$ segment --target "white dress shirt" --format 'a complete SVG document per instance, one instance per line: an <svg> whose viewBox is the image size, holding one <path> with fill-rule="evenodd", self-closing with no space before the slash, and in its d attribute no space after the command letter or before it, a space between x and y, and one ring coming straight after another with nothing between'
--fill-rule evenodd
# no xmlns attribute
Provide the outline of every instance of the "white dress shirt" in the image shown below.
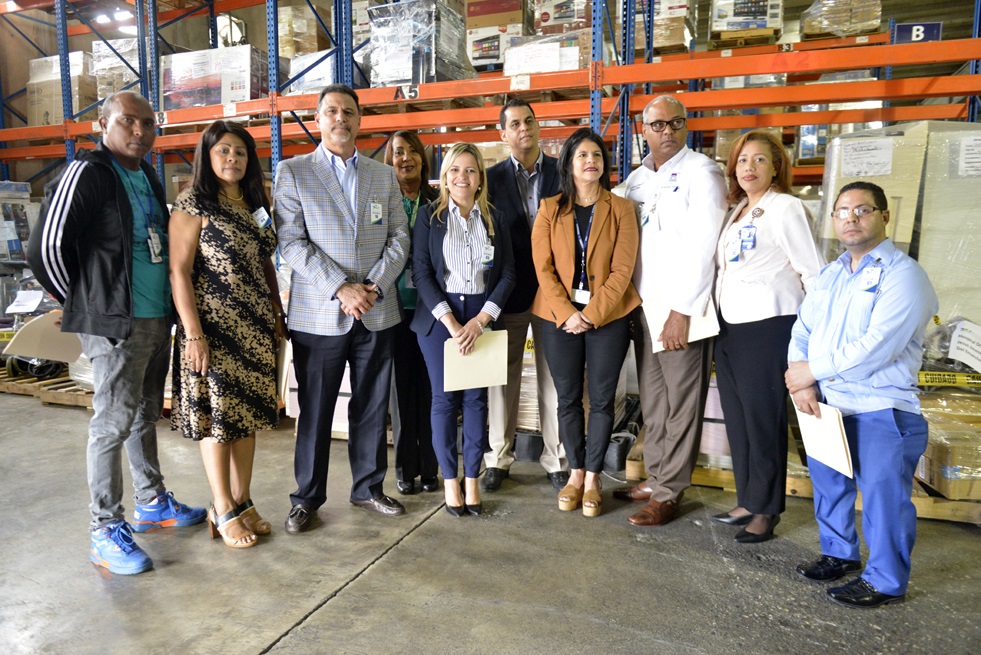
<svg viewBox="0 0 981 655"><path fill-rule="evenodd" d="M641 222L641 247L633 281L642 299L689 316L704 314L710 298L715 277L715 251L727 206L725 180L721 168L711 159L684 146L675 156L655 171L652 156L648 155L643 162L616 191L621 195L638 203ZM656 334L661 327L650 326Z"/></svg>
<svg viewBox="0 0 981 655"><path fill-rule="evenodd" d="M491 265L481 262L485 247L493 247L493 242L489 237L478 206L473 207L467 220L463 218L459 208L451 198L449 201L447 221L447 233L443 241L442 250L445 268L443 286L447 294L477 295L486 293L486 276ZM499 318L501 310L494 302L486 301L481 309L487 313L495 320ZM442 301L432 311L433 316L438 320L444 315L452 312L448 302Z"/></svg>
<svg viewBox="0 0 981 655"><path fill-rule="evenodd" d="M825 262L814 241L807 212L800 200L792 195L769 190L755 207L749 209L742 221L734 221L749 200L744 198L728 216L718 244L716 258L718 273L716 285L716 302L725 321L734 324L758 321L773 317L796 314L805 294ZM740 241L740 228L755 225L755 248L739 252L738 261L729 261ZM762 214L753 219L753 209L762 210Z"/></svg>

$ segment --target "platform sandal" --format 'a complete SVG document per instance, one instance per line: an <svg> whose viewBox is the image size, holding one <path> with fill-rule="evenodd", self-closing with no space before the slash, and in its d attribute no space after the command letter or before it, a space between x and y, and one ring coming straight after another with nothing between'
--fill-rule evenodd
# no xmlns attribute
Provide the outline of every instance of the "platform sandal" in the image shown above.
<svg viewBox="0 0 981 655"><path fill-rule="evenodd" d="M226 545L232 548L247 548L256 545L257 541L255 534L247 528L237 510L233 510L218 517L213 503L209 509L208 518L209 531L212 539L220 536ZM229 530L237 527L242 528L247 532L236 537L227 534Z"/></svg>
<svg viewBox="0 0 981 655"><path fill-rule="evenodd" d="M257 535L267 535L271 533L271 523L260 516L257 511L251 499L248 499L237 506L236 511L241 517L243 522L247 528Z"/></svg>

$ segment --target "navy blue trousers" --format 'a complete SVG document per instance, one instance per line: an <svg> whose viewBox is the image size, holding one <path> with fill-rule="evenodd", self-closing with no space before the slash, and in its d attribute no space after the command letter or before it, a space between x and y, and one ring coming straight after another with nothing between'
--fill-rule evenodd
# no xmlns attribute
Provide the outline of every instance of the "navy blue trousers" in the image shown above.
<svg viewBox="0 0 981 655"><path fill-rule="evenodd" d="M465 477L474 478L479 476L483 455L488 448L486 427L488 414L486 388L444 392L444 342L451 337L442 322L437 321L428 335L417 337L427 365L432 391L431 425L434 450L444 479L452 479L458 477L457 419L461 410L463 414L463 453ZM447 298L453 314L461 324L465 324L479 313L485 302L484 294L469 295L447 294ZM429 311L420 306L416 311Z"/></svg>

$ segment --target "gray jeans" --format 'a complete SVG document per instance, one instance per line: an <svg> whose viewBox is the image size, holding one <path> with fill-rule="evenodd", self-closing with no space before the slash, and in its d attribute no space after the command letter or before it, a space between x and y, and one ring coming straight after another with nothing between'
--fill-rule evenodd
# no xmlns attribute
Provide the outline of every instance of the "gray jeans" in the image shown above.
<svg viewBox="0 0 981 655"><path fill-rule="evenodd" d="M156 423L162 413L165 381L171 355L171 322L169 318L145 319L136 318L131 336L123 341L92 335L80 334L84 352L92 363L94 388L93 405L94 415L90 421L87 451L88 482L90 491L92 521L89 529L93 530L124 519L121 450L125 446L135 489L134 499L137 504L149 504L164 488L157 452Z"/></svg>

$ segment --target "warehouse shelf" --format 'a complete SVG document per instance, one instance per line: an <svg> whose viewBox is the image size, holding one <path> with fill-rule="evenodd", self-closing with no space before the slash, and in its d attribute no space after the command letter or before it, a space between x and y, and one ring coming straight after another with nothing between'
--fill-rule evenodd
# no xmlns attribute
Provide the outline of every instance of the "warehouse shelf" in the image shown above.
<svg viewBox="0 0 981 655"><path fill-rule="evenodd" d="M638 132L634 119L653 96L667 92L680 92L691 115L689 126L692 133L711 133L717 130L883 121L888 122L931 119L970 120L973 97L981 95L981 74L830 83L792 84L812 80L827 72L981 60L981 38L896 45L887 33L668 55L637 63L629 47L631 64L604 65L596 54L588 69L510 77L487 72L474 79L358 90L364 113L359 148L370 150L385 144L385 134L399 128L420 130L424 144L443 145L460 141L498 141L498 107L479 103L476 107L432 108L461 98L476 99L515 94L530 98L541 121L560 121L565 126L542 128L542 138L565 138L585 118L621 151L631 149L631 135ZM276 3L272 0L221 0L192 7L155 12L164 0L140 0L135 5L144 18L136 21L144 37L169 22L254 6L266 4L270 81L269 97L224 105L158 112L162 132L154 146L160 172L164 161L178 161L197 144L198 133L166 134L170 127L223 118L248 119L261 116L268 119L248 127L274 168L279 159L314 149L315 124L298 116L314 110L317 94L281 96L277 62L278 38ZM60 126L0 129L0 146L25 141L31 145L0 148L0 162L64 156L66 147L35 142L63 138L71 148L92 146L80 140L98 135L97 123L67 121ZM796 111L801 105L873 100L910 103L926 98L967 98L941 104L888 106L878 109L808 112ZM776 73L787 73L789 86L745 89L712 89L711 78ZM333 39L339 52L351 52L350 2L344 1L335 15ZM159 59L154 51L148 62L141 62L142 88L156 108L159 101ZM784 107L784 113L713 117L701 115L715 109ZM594 42L604 38L603 2L594 7ZM339 79L350 81L352 58L336 57ZM91 30L89 25L63 27L65 37ZM0 14L20 11L14 3L0 3ZM47 5L65 9L63 0Z"/></svg>

